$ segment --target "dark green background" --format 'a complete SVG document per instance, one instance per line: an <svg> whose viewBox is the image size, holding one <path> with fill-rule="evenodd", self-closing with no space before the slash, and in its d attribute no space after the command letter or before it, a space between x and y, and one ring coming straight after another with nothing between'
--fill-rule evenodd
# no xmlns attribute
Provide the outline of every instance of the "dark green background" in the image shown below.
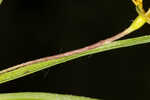
<svg viewBox="0 0 150 100"><path fill-rule="evenodd" d="M64 52L75 49L80 48L106 38L112 36L121 31L129 25L137 15L135 8L131 1L132 0L5 0L0 8L0 69L2 69L31 60ZM0 85L0 92L48 92L68 94L87 96L92 97L103 98L106 100L150 100L150 59L149 61L150 53L150 44L143 44L145 45L136 46L109 51L102 53L84 57L62 64L56 66L19 79ZM126 37L125 38L137 37L138 36L150 34L150 25L147 24L141 29ZM150 0L144 0L145 8L150 7Z"/></svg>

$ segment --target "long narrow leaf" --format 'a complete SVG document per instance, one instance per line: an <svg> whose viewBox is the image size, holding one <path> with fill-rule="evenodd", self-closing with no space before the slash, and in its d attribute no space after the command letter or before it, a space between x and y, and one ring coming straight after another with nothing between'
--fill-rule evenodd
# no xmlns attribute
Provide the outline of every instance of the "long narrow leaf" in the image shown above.
<svg viewBox="0 0 150 100"><path fill-rule="evenodd" d="M12 93L0 94L0 100L99 100L101 99L97 99L85 97L76 96L68 95L57 94L47 93L40 93L36 92L38 93L34 92L35 93L31 92L27 92L23 93L24 92L20 93Z"/></svg>
<svg viewBox="0 0 150 100"><path fill-rule="evenodd" d="M8 81L16 79L27 75L41 70L47 68L51 67L58 64L63 63L67 61L69 61L80 57L93 54L102 52L114 49L136 45L150 42L150 35L146 36L143 36L135 38L123 40L116 41L99 47L85 51L71 55L67 56L68 55L59 58L53 59L48 60L35 63L31 64L27 65L29 64L19 67L15 66L10 68L11 69L5 69L7 70L0 71L0 84L4 83Z"/></svg>

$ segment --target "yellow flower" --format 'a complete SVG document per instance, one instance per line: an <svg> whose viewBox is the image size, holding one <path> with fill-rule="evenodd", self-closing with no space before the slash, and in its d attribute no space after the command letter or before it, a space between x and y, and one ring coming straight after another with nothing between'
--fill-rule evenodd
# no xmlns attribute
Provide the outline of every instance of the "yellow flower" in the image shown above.
<svg viewBox="0 0 150 100"><path fill-rule="evenodd" d="M128 30L129 34L130 33L140 28L146 23L150 24L150 10L149 8L147 12L146 13L143 7L143 0L133 0L131 1L135 4L137 13L139 14L129 27Z"/></svg>
<svg viewBox="0 0 150 100"><path fill-rule="evenodd" d="M136 7L136 9L139 15L143 16L146 20L146 22L150 24L150 10L149 8L147 12L146 13L143 7L143 0L132 0Z"/></svg>

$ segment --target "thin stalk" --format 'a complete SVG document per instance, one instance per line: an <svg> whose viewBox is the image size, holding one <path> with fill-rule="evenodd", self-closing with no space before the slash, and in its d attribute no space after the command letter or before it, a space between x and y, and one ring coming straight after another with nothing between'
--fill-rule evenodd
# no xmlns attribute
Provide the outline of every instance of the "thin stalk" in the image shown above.
<svg viewBox="0 0 150 100"><path fill-rule="evenodd" d="M110 50L116 48L124 47L138 44L145 43L145 41L146 40L147 40L146 42L149 42L149 36L139 38L135 38L126 40L116 41L118 42L112 42L138 29L143 26L146 22L145 18L139 15L133 22L129 27L122 32L112 37L108 38L104 40L102 40L92 45L87 46L83 48L75 50L60 54L54 55L55 56L46 57L39 59L31 61L14 66L4 70L0 71L0 84L12 80L17 79L17 78L25 76L43 69L48 68L55 65L66 62L67 61L84 56L96 53L101 52L108 50ZM144 40L142 39L146 39ZM133 41L135 42L132 42Z"/></svg>

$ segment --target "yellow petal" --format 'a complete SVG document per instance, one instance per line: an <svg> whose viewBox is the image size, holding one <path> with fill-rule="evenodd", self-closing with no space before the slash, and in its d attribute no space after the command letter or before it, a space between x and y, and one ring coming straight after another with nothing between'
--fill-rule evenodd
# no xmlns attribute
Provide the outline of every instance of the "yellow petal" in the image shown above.
<svg viewBox="0 0 150 100"><path fill-rule="evenodd" d="M141 6L139 7L143 8L143 0L132 0L133 2L136 6Z"/></svg>
<svg viewBox="0 0 150 100"><path fill-rule="evenodd" d="M132 1L135 5L136 6L136 10L141 17L142 15L144 19L145 18L147 23L150 24L150 8L146 13L143 7L143 0L132 0Z"/></svg>
<svg viewBox="0 0 150 100"><path fill-rule="evenodd" d="M145 15L147 20L147 23L150 24L150 8L149 8Z"/></svg>

